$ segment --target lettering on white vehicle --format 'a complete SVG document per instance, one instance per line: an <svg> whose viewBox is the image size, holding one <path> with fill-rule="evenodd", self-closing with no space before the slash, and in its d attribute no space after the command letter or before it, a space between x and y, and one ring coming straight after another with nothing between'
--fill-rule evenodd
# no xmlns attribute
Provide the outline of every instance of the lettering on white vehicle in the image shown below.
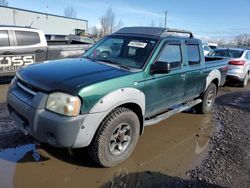
<svg viewBox="0 0 250 188"><path fill-rule="evenodd" d="M9 56L0 56L0 72L13 72L17 70L19 68L23 66L26 66L35 63L35 55L33 54L29 55L25 55Z"/></svg>

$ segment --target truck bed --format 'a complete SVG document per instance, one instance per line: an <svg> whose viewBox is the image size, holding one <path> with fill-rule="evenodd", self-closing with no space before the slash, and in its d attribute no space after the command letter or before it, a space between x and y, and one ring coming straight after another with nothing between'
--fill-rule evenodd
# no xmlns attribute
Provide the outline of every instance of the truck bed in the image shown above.
<svg viewBox="0 0 250 188"><path fill-rule="evenodd" d="M229 58L215 57L210 57L206 56L205 59L205 64L207 69L210 70L214 69L215 67L218 68L218 69L221 73L221 81L220 86L223 86L224 85L226 81L226 77L228 68L228 64Z"/></svg>

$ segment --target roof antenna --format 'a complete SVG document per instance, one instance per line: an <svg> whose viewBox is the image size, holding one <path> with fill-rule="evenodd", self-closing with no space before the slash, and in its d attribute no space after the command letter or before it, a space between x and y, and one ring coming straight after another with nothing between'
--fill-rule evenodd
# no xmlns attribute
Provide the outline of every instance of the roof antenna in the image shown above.
<svg viewBox="0 0 250 188"><path fill-rule="evenodd" d="M37 20L41 17L38 16L37 18L30 23L29 27L31 28L35 20Z"/></svg>

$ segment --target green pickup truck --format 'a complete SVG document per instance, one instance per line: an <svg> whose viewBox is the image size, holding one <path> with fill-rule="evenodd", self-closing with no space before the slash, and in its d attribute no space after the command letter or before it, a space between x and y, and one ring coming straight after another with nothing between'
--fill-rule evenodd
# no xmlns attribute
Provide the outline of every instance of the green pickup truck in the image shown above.
<svg viewBox="0 0 250 188"><path fill-rule="evenodd" d="M195 38L191 32L182 30L147 27L126 27L102 39L86 52L82 58L58 60L48 63L43 63L31 65L18 71L10 86L7 97L9 112L15 120L17 126L23 133L32 135L35 139L56 147L75 148L88 147L89 154L101 166L108 167L116 165L127 159L135 148L138 138L143 132L145 126L156 124L172 115L192 107L199 113L207 113L211 112L218 88L225 80L228 66L226 60L217 58L204 58L201 41Z"/></svg>

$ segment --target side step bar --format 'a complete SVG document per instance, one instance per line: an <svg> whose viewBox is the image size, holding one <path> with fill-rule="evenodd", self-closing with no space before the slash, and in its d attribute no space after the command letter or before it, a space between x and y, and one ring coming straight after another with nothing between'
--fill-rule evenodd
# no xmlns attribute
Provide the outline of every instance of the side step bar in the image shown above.
<svg viewBox="0 0 250 188"><path fill-rule="evenodd" d="M181 112L190 108L202 102L202 100L200 99L196 99L196 100L188 102L185 104L171 110L163 114L161 114L158 116L151 118L153 119L145 120L144 122L144 126L148 126L156 124L170 117L171 116Z"/></svg>

